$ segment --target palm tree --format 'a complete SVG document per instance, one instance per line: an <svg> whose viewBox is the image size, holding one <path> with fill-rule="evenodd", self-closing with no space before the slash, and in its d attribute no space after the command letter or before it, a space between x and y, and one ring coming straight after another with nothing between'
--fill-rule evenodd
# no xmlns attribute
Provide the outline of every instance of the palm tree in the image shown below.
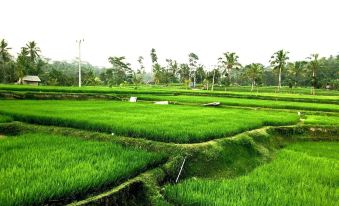
<svg viewBox="0 0 339 206"><path fill-rule="evenodd" d="M280 50L276 52L271 56L270 62L273 69L279 70L278 85L278 91L280 91L281 85L281 74L283 69L285 69L286 64L289 57L287 56L289 52L288 51Z"/></svg>
<svg viewBox="0 0 339 206"><path fill-rule="evenodd" d="M3 72L3 76L2 74L3 81L6 81L6 67L5 69L6 64L10 61L12 57L9 52L8 50L12 49L8 47L8 44L3 38L0 43L0 64L2 68L1 68Z"/></svg>
<svg viewBox="0 0 339 206"><path fill-rule="evenodd" d="M0 43L0 61L1 63L6 62L8 62L11 58L11 56L8 50L12 49L8 47L8 44L3 38Z"/></svg>
<svg viewBox="0 0 339 206"><path fill-rule="evenodd" d="M39 57L40 57L39 53L41 52L40 48L38 47L35 41L31 41L26 44L26 48L30 57L31 62L36 62Z"/></svg>
<svg viewBox="0 0 339 206"><path fill-rule="evenodd" d="M222 62L224 66L224 71L222 73L227 76L230 84L231 84L231 74L232 70L236 69L240 69L241 68L241 64L238 61L239 56L235 53L233 52L227 52L223 54L225 58Z"/></svg>
<svg viewBox="0 0 339 206"><path fill-rule="evenodd" d="M264 67L262 64L258 63L253 63L251 64L246 66L245 69L245 75L251 80L252 84L251 91L253 91L254 87L255 86L256 86L258 80L262 77L263 73Z"/></svg>
<svg viewBox="0 0 339 206"><path fill-rule="evenodd" d="M315 53L316 54L311 54L311 56L307 58L312 60L309 62L308 63L308 67L312 72L312 83L311 94L315 95L316 79L316 72L320 67L319 61L318 60L319 54Z"/></svg>
<svg viewBox="0 0 339 206"><path fill-rule="evenodd" d="M294 63L288 63L287 67L288 69L288 73L292 82L294 83L294 87L296 87L298 84L298 80L301 74L304 72L306 63L305 61L297 61Z"/></svg>

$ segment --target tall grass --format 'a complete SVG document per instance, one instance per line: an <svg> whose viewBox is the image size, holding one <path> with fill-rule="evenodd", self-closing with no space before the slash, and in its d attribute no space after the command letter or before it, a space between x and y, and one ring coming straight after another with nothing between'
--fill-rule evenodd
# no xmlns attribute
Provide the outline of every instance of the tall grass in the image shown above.
<svg viewBox="0 0 339 206"><path fill-rule="evenodd" d="M306 205L333 206L338 205L339 197L338 191L339 175L339 163L338 158L339 152L339 143L335 142L321 142L315 143L305 142L292 145L279 152L275 160L272 162L256 169L248 175L233 179L190 179L176 185L170 185L166 187L165 193L169 200L180 205L233 205L240 206L247 205L251 206L262 205L287 205L291 206L298 205Z"/></svg>
<svg viewBox="0 0 339 206"><path fill-rule="evenodd" d="M47 134L28 134L20 136L0 139L0 205L8 206L15 205L41 205L52 200L57 200L61 198L82 194L97 188L103 187L121 180L135 175L139 172L145 170L149 165L158 163L163 156L137 149L127 149L113 143L82 140L70 137L46 135Z"/></svg>
<svg viewBox="0 0 339 206"><path fill-rule="evenodd" d="M55 100L49 101L10 100L0 101L0 112L11 116L17 120L34 123L64 126L107 132L125 136L146 138L160 141L181 143L196 142L200 142L215 138L220 138L267 125L280 125L293 124L298 121L298 117L296 113L264 111L246 109L218 108L211 108L192 106L166 105L155 105L144 103L135 103L108 101L59 101Z"/></svg>

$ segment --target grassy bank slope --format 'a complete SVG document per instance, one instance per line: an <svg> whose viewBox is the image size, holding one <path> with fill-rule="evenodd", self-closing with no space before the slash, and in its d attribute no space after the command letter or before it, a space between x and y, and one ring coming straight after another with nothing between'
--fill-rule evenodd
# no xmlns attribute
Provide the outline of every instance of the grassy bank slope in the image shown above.
<svg viewBox="0 0 339 206"><path fill-rule="evenodd" d="M332 206L337 205L339 198L338 192L339 172L339 162L337 157L339 156L339 143L335 142L304 142L291 145L279 152L275 160L267 165L262 166L245 176L233 179L196 179L192 178L175 185L170 185L166 187L166 195L169 200L177 204L192 205L292 205L325 205Z"/></svg>

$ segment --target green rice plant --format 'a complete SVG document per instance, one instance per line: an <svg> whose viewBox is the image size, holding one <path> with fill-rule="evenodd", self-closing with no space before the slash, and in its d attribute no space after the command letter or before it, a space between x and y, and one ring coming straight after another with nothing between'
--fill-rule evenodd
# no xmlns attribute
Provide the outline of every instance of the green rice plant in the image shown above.
<svg viewBox="0 0 339 206"><path fill-rule="evenodd" d="M3 115L0 115L0 123L10 122L14 120L11 118L11 117Z"/></svg>
<svg viewBox="0 0 339 206"><path fill-rule="evenodd" d="M103 142L84 140L71 137L59 136L44 134L26 134L24 135L0 139L0 205L42 205L53 200L54 202L64 198L74 197L84 195L101 188L114 185L125 179L132 177L152 166L161 162L165 155L147 152L139 149L128 149L121 146L108 142Z"/></svg>
<svg viewBox="0 0 339 206"><path fill-rule="evenodd" d="M5 100L0 102L0 113L12 116L14 119L27 122L49 125L64 126L98 131L112 133L125 136L145 138L160 141L181 143L196 142L200 142L216 138L220 138L264 126L271 125L285 125L297 123L298 117L296 113L281 112L273 111L265 111L246 109L222 108L212 108L192 106L166 105L155 105L147 103L136 103L109 101L73 101L43 100L39 101L21 100Z"/></svg>
<svg viewBox="0 0 339 206"><path fill-rule="evenodd" d="M197 96L165 96L145 95L141 95L138 99L145 100L153 100L151 101L165 100L177 102L187 103L202 104L212 102L220 102L224 105L236 106L257 107L271 108L278 109L290 109L301 110L322 111L335 112L339 112L339 105L335 104L324 104L304 102L298 102L282 101L272 100L250 99L241 98L223 97Z"/></svg>
<svg viewBox="0 0 339 206"><path fill-rule="evenodd" d="M335 116L317 115L307 115L306 119L304 121L305 124L313 125L317 125L334 126L339 127L339 116Z"/></svg>
<svg viewBox="0 0 339 206"><path fill-rule="evenodd" d="M304 142L289 146L278 153L276 159L272 162L256 169L245 176L233 179L202 179L192 178L184 181L176 185L168 185L165 189L165 194L169 201L179 205L225 205L232 206L281 205L287 205L291 206L298 205L320 205L333 206L338 205L339 197L338 189L339 177L339 162L338 158L339 142Z"/></svg>

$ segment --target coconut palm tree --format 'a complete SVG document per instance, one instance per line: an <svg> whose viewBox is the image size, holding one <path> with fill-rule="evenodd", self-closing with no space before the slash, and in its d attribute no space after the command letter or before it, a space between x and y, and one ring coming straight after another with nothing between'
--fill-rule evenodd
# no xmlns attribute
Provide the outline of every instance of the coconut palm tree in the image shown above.
<svg viewBox="0 0 339 206"><path fill-rule="evenodd" d="M226 75L230 84L231 84L231 74L232 70L236 69L240 69L241 68L241 64L238 61L239 56L234 52L228 52L224 53L224 59L222 61L224 67L224 71L223 69L222 74Z"/></svg>
<svg viewBox="0 0 339 206"><path fill-rule="evenodd" d="M12 49L8 47L8 44L3 38L0 43L0 61L1 63L6 62L8 62L11 58L12 57L9 52L10 49Z"/></svg>
<svg viewBox="0 0 339 206"><path fill-rule="evenodd" d="M255 86L257 85L257 81L261 78L263 74L264 66L262 64L258 63L253 63L251 64L246 66L245 69L245 75L251 80L252 84L251 91L253 91L254 87Z"/></svg>
<svg viewBox="0 0 339 206"><path fill-rule="evenodd" d="M2 76L2 81L6 81L6 68L5 68L7 63L10 62L10 61L12 57L9 52L10 49L12 49L8 47L8 44L3 38L0 43L0 64L3 75Z"/></svg>
<svg viewBox="0 0 339 206"><path fill-rule="evenodd" d="M31 62L37 62L38 58L40 57L39 53L41 52L40 48L38 47L35 41L31 41L26 44L26 48L28 52Z"/></svg>
<svg viewBox="0 0 339 206"><path fill-rule="evenodd" d="M270 62L273 69L274 69L279 71L278 80L278 91L280 91L281 85L281 76L282 70L284 70L288 59L290 58L287 56L289 52L288 51L280 50L276 52L271 56Z"/></svg>
<svg viewBox="0 0 339 206"><path fill-rule="evenodd" d="M316 54L311 54L311 56L307 58L311 60L310 63L309 61L307 67L311 70L312 74L312 83L311 94L314 95L315 95L316 79L316 71L320 68L320 64L318 60L319 54L315 53Z"/></svg>

